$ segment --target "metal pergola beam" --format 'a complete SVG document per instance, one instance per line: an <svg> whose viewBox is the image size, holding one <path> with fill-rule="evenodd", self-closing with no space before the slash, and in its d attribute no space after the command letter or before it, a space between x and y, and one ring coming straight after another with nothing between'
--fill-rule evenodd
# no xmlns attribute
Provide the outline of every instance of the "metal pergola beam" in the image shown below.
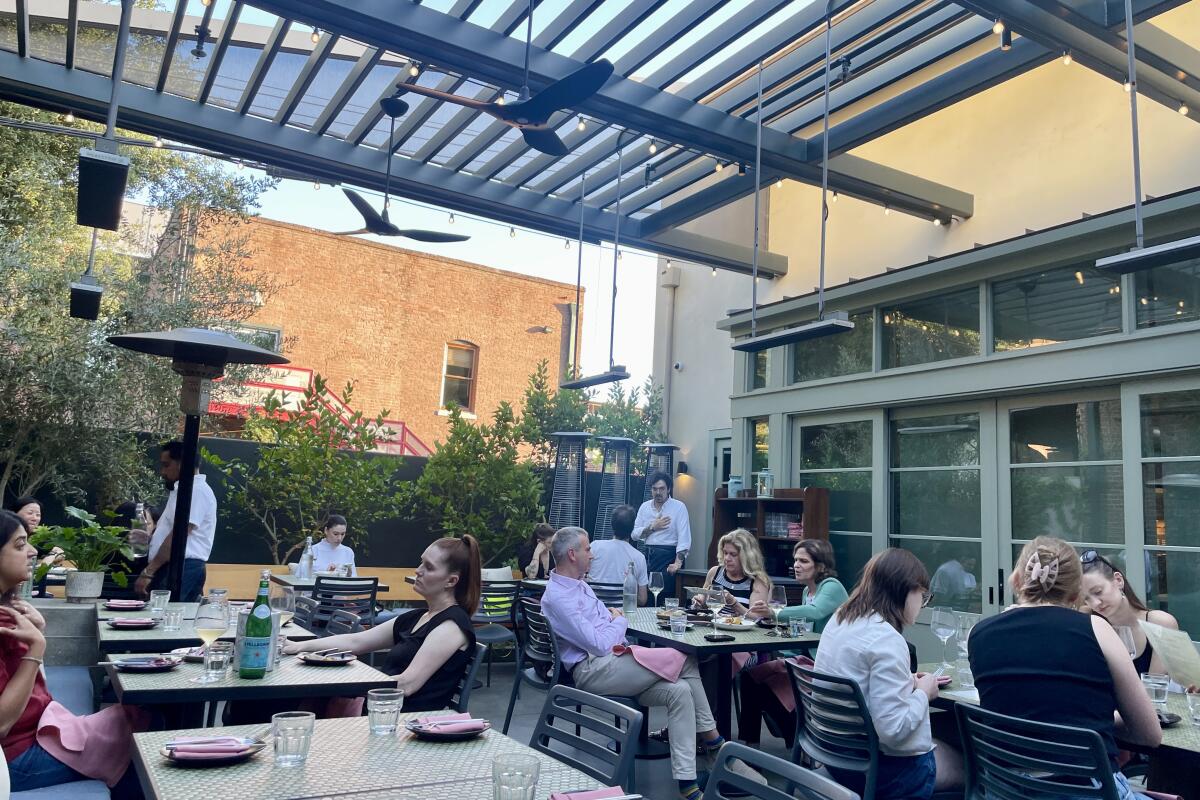
<svg viewBox="0 0 1200 800"><path fill-rule="evenodd" d="M249 111L258 92L280 49L284 39L291 25L291 19L282 17L277 19L273 28L261 51L253 69L247 81L237 105L237 113L244 114Z"/></svg>
<svg viewBox="0 0 1200 800"><path fill-rule="evenodd" d="M234 0L226 18L223 23L221 36L213 52L210 56L210 62L206 71L197 99L198 104L205 104L215 85L216 79L229 46L244 4L241 0Z"/></svg>
<svg viewBox="0 0 1200 800"><path fill-rule="evenodd" d="M319 35L318 39L285 98L279 107L273 121L278 125L287 124L310 87L317 74L326 61L340 37L335 33L325 31Z"/></svg>
<svg viewBox="0 0 1200 800"><path fill-rule="evenodd" d="M165 47L156 82L156 91L161 92L165 90L181 31L182 26L187 14L187 2L183 0L178 0L166 41Z"/></svg>
<svg viewBox="0 0 1200 800"><path fill-rule="evenodd" d="M361 86L370 73L381 61L383 54L381 49L368 47L348 73L342 83L318 116L310 131L319 136L325 134L352 96Z"/></svg>
<svg viewBox="0 0 1200 800"><path fill-rule="evenodd" d="M383 191L385 179L383 157L379 151L266 120L124 83L117 122L122 128L214 150L236 158L277 166L335 183L343 182ZM577 204L401 158L392 159L392 189L395 194L465 213L472 213L570 239L578 236L579 212ZM112 82L109 78L0 51L0 97L46 109L72 108L81 116L103 121L108 111ZM636 220L622 220L621 240L631 248L650 250L658 254L745 273L751 269L750 248L676 231L652 239L641 237ZM592 242L613 240L616 215L588 206L584 213L584 240ZM788 262L782 255L759 252L759 269L767 277L785 274Z"/></svg>

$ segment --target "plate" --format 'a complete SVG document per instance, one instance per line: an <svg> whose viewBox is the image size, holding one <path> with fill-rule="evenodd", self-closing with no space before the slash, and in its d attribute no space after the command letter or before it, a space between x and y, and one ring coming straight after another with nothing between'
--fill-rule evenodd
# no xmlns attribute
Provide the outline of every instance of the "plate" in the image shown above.
<svg viewBox="0 0 1200 800"><path fill-rule="evenodd" d="M718 619L715 623L716 628L720 630L737 631L751 630L756 628L756 621L743 618L739 624L732 624Z"/></svg>
<svg viewBox="0 0 1200 800"><path fill-rule="evenodd" d="M181 657L183 661L190 663L204 663L204 647L181 647L170 651L171 656L172 655Z"/></svg>
<svg viewBox="0 0 1200 800"><path fill-rule="evenodd" d="M485 722L482 729L478 730L454 732L445 732L434 729L424 729L416 719L408 721L405 726L408 731L412 733L419 739L429 741L438 741L447 742L464 741L475 738L491 728L490 723Z"/></svg>
<svg viewBox="0 0 1200 800"><path fill-rule="evenodd" d="M128 619L114 619L107 622L108 626L115 629L134 630L150 629L158 625L160 621L149 619L130 618Z"/></svg>
<svg viewBox="0 0 1200 800"><path fill-rule="evenodd" d="M146 601L134 600L110 600L105 603L104 607L109 610L118 611L131 611L143 609L146 605Z"/></svg>
<svg viewBox="0 0 1200 800"><path fill-rule="evenodd" d="M236 753L217 753L176 757L172 750L165 747L160 749L160 755L175 766L190 768L199 768L223 766L242 762L250 758L266 747L266 743L256 740L246 739L246 750Z"/></svg>
<svg viewBox="0 0 1200 800"><path fill-rule="evenodd" d="M114 663L115 668L124 672L132 672L149 673L170 671L182 663L183 658L154 656L126 657Z"/></svg>
<svg viewBox="0 0 1200 800"><path fill-rule="evenodd" d="M297 657L303 662L308 665L317 666L342 666L357 660L353 654L331 658L317 655L310 653L300 653Z"/></svg>

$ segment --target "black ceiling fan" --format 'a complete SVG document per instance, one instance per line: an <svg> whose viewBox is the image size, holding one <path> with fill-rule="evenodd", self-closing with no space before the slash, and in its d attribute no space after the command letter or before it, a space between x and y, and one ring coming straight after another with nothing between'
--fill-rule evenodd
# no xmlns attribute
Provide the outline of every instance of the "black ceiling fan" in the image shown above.
<svg viewBox="0 0 1200 800"><path fill-rule="evenodd" d="M398 236L425 242L443 243L468 241L470 236L417 229L402 229L390 221L389 216L391 165L393 156L391 145L394 135L394 125L396 117L408 111L408 104L394 96L381 100L381 107L391 120L389 139L385 148L387 163L385 186L385 198L382 213L377 213L368 201L355 191L343 187L343 192L363 218L365 227L351 231L339 232L335 235L355 235L368 233L383 236Z"/></svg>

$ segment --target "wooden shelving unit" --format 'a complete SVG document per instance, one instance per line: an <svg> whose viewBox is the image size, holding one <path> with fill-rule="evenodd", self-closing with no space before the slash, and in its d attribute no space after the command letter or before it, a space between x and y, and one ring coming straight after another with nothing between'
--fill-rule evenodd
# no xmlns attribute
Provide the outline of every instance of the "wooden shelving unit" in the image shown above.
<svg viewBox="0 0 1200 800"><path fill-rule="evenodd" d="M829 539L829 492L823 488L804 488L776 489L771 498L747 497L729 497L725 488L721 487L714 496L713 509L713 535L708 554L708 565L717 563L717 543L722 535L741 526L756 535L762 549L768 573L773 577L791 578L792 550L797 540L786 538L787 519L802 521L805 539ZM774 520L774 529L782 531L785 535L767 535L770 515L782 515Z"/></svg>

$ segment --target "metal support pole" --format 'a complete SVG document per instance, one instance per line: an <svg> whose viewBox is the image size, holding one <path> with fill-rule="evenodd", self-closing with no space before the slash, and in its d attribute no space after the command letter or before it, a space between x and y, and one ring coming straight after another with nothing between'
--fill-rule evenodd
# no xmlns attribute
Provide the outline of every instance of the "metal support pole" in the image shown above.
<svg viewBox="0 0 1200 800"><path fill-rule="evenodd" d="M107 117L107 124L104 138L111 140L115 138L115 132L118 109L118 94L121 83L125 62L134 0L122 0L122 5L112 73L112 88Z"/></svg>
<svg viewBox="0 0 1200 800"><path fill-rule="evenodd" d="M1137 103L1138 93L1136 73L1136 58L1134 36L1134 23L1132 7L1132 0L1125 0L1125 13L1128 72L1132 137L1136 249L1141 249L1144 245L1144 227L1142 213L1142 202L1140 146Z"/></svg>
<svg viewBox="0 0 1200 800"><path fill-rule="evenodd" d="M823 319L824 311L825 270L827 235L828 205L827 201L828 183L829 135L831 49L832 0L828 0L826 8L825 55L824 95L821 176L821 201L822 211L820 239L818 298L818 319Z"/></svg>
<svg viewBox="0 0 1200 800"><path fill-rule="evenodd" d="M93 271L94 262L98 236L98 229L93 226L93 229L87 267L85 271L84 275L91 275Z"/></svg>
<svg viewBox="0 0 1200 800"><path fill-rule="evenodd" d="M610 370L614 365L615 315L617 296L617 267L620 253L619 249L621 214L621 186L623 174L622 163L623 154L621 139L627 131L623 130L618 134L616 144L618 159L618 169L614 244L612 294L612 299L610 317L610 335L609 364Z"/></svg>
<svg viewBox="0 0 1200 800"><path fill-rule="evenodd" d="M200 415L186 414L185 419L182 460L180 467L180 478L177 486L175 511L172 528L172 537L168 577L168 586L175 601L182 601L183 573L189 533L189 523L199 437Z"/></svg>
<svg viewBox="0 0 1200 800"><path fill-rule="evenodd" d="M762 97L763 93L762 84L763 62L758 63L757 82L756 123L756 144L754 174L753 239L752 264L752 295L751 338L757 334L757 321L756 317L757 305L758 259L760 240L760 205L761 171L762 117Z"/></svg>
<svg viewBox="0 0 1200 800"><path fill-rule="evenodd" d="M572 380L581 377L578 361L578 354L579 322L581 311L581 287L584 240L584 218L586 194L586 171L581 175L580 184L580 197L579 232L578 239L576 295L572 323L572 351L571 355L572 369Z"/></svg>

